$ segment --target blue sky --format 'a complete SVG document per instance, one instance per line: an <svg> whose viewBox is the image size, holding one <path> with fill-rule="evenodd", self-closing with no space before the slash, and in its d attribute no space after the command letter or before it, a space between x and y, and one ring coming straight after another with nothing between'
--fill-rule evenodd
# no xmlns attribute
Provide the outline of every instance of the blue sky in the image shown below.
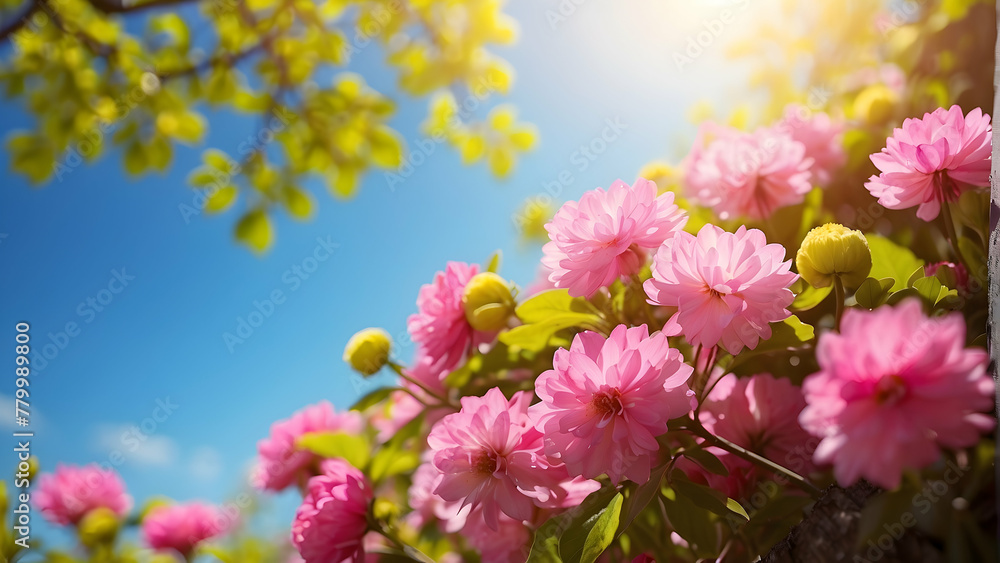
<svg viewBox="0 0 1000 563"><path fill-rule="evenodd" d="M117 449L123 458L117 467L139 503L153 494L220 501L235 491L271 422L323 398L344 409L359 396L340 357L349 335L366 326L381 326L397 335L403 332L418 291L449 259L483 263L497 248L503 251L502 275L524 285L532 281L541 250L518 245L511 217L520 204L568 171L574 181L562 188L558 200L575 199L584 191L622 178L631 182L643 164L658 158L678 159L694 135L685 115L695 102L705 98L724 110L744 101L743 69L722 61L723 44L747 29L763 8L734 2L732 19L690 64L679 69L672 58L723 9L724 2L701 2L693 12L688 2L648 0L523 0L510 3L507 10L522 26L515 46L497 50L518 72L511 100L523 119L538 125L542 141L506 182L493 179L484 166L462 167L455 152L439 146L405 182L390 190L381 172L368 175L356 200L333 201L319 180L308 186L319 204L317 216L305 224L278 217L276 246L261 258L234 244L230 233L237 214L197 215L186 222L179 208L195 196L184 180L205 147L180 148L168 173L129 179L121 169L119 152L71 170L62 180L37 189L9 171L8 154L0 155L5 174L0 200L0 257L4 270L0 316L10 358L16 321L30 321L33 345L65 345L32 380L33 449L44 464L106 462ZM207 144L231 152L259 127L252 118L213 114ZM287 297L244 343L230 351L221 337L277 289ZM369 46L351 64L377 89L392 93L396 78L377 46ZM426 111L426 100L402 99L392 123L413 144ZM320 238L340 246L293 290L287 272L313 254ZM32 124L19 102L0 102L0 130L4 135ZM601 135L609 122L617 123L621 134L585 166L576 151ZM286 497L273 509L276 522L289 521L293 501ZM130 426L144 426L146 439L123 436ZM14 391L13 378L0 392L7 406ZM166 418L156 407L168 401L176 406ZM77 324L79 333L63 336L68 322ZM13 426L7 407L0 428ZM409 360L413 347L402 348L399 359ZM87 299L106 302L99 312Z"/></svg>

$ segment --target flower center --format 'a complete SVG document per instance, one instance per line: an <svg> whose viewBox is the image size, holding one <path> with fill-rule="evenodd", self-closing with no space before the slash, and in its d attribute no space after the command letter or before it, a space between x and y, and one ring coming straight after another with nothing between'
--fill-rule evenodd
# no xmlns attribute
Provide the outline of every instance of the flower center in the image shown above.
<svg viewBox="0 0 1000 563"><path fill-rule="evenodd" d="M592 402L595 411L604 418L609 418L623 413L624 409L621 399L621 393L617 388L613 388L606 391L599 392L594 395Z"/></svg>
<svg viewBox="0 0 1000 563"><path fill-rule="evenodd" d="M474 472L483 475L492 475L503 466L503 460L498 458L499 456L494 452L484 448L476 455L471 464Z"/></svg>
<svg viewBox="0 0 1000 563"><path fill-rule="evenodd" d="M906 394L906 387L904 379L898 375L888 375L882 377L876 385L875 390L875 398L878 404L883 405L893 405L900 401Z"/></svg>

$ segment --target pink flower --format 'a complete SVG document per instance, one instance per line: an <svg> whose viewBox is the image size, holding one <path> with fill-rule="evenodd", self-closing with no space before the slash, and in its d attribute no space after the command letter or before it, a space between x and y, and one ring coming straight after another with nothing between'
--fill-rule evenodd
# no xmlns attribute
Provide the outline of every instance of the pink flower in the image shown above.
<svg viewBox="0 0 1000 563"><path fill-rule="evenodd" d="M462 535L468 539L471 546L479 552L482 563L523 563L528 559L533 537L532 533L524 523L501 514L498 523L498 529L494 529L486 524L481 511L474 511L462 531Z"/></svg>
<svg viewBox="0 0 1000 563"><path fill-rule="evenodd" d="M291 418L275 422L271 427L271 435L258 443L258 464L252 476L254 486L263 490L280 491L294 483L303 485L312 474L320 458L311 452L296 447L296 440L307 433L318 432L342 432L354 434L361 432L363 424L361 416L356 412L337 413L329 402L323 401L314 405L308 406L295 413Z"/></svg>
<svg viewBox="0 0 1000 563"><path fill-rule="evenodd" d="M881 172L878 176L872 176L865 186L881 205L890 209L904 209L919 205L916 216L928 222L936 218L943 202L957 200L962 192L977 187L988 186L991 161L991 132L990 117L977 107L963 117L961 108L956 105L947 110L940 108L931 113L926 113L922 119L908 118L887 140L887 146L869 158Z"/></svg>
<svg viewBox="0 0 1000 563"><path fill-rule="evenodd" d="M662 333L649 334L645 325L631 328L619 324L607 339L597 333L588 331L576 334L570 349L557 349L553 361L553 369L542 373L536 381L536 391L542 402L531 408L546 438L546 454L565 463L570 472L590 478L606 473L614 484L620 482L623 475L639 484L648 481L652 456L660 449L656 437L666 432L668 420L689 412L695 405L692 391L686 386L693 369L684 363L680 352L669 347L667 337Z"/></svg>
<svg viewBox="0 0 1000 563"><path fill-rule="evenodd" d="M745 346L753 350L761 338L768 339L772 335L769 323L783 320L791 316L787 308L795 298L788 288L798 277L790 271L791 260L784 261L785 250L780 244L767 244L763 231L742 226L734 233L729 233L714 225L705 224L696 236L683 232L658 249L653 264L653 277L644 283L650 304L678 308L664 329L669 334L675 333L675 324L691 344L710 347L720 343L734 356Z"/></svg>
<svg viewBox="0 0 1000 563"><path fill-rule="evenodd" d="M805 405L801 390L786 379L764 374L741 378L729 373L720 379L703 403L700 412L700 420L708 431L761 455L800 474L811 469L811 465L803 459L804 447L810 436L799 424L798 417ZM708 451L720 459L730 472L728 478L704 471L691 462L677 464L690 475L735 499L750 497L753 486L761 476L758 467L743 459L714 447L707 447Z"/></svg>
<svg viewBox="0 0 1000 563"><path fill-rule="evenodd" d="M827 185L830 181L832 172L846 164L847 156L843 146L843 123L832 119L828 114L821 112L813 112L803 106L793 104L786 107L784 115L777 125L777 129L787 131L793 140L802 144L805 149L805 156L813 161L810 169L814 182L821 186Z"/></svg>
<svg viewBox="0 0 1000 563"><path fill-rule="evenodd" d="M608 286L620 277L638 273L646 258L646 251L656 248L686 224L686 214L675 203L672 191L657 196L656 183L640 178L631 187L617 179L606 192L601 187L585 193L578 202L570 201L564 204L549 223L545 225L551 240L544 245L542 264L552 270L549 279L557 288L567 288L571 296L591 297L599 288Z"/></svg>
<svg viewBox="0 0 1000 563"><path fill-rule="evenodd" d="M306 563L339 563L346 560L357 562L364 559L363 539L368 528L367 512L369 504L373 499L373 492L364 475L357 469L340 459L326 459L320 466L321 473L309 479L302 503L297 510L292 525L291 534L292 542Z"/></svg>
<svg viewBox="0 0 1000 563"><path fill-rule="evenodd" d="M966 329L964 318L958 313L939 318L929 318L923 314L919 300L913 299L894 307L881 307L871 312L852 309L843 314L841 333L826 332L819 341L816 354L821 371L806 378L803 387L807 406L799 418L806 430L822 439L813 457L818 464L833 463L836 479L845 488L863 477L887 489L898 487L903 470L923 468L939 459L940 449L974 446L980 434L993 428L996 420L981 411L993 410L994 381L986 372L987 352L977 348L964 348Z"/></svg>
<svg viewBox="0 0 1000 563"><path fill-rule="evenodd" d="M482 397L467 396L461 399L462 411L447 416L433 427L428 437L428 445L433 453L432 464L443 476L433 492L448 502L461 501L463 506L471 505L473 510L481 507L486 524L492 529L498 529L500 512L518 521L531 520L536 507L566 505L574 487L564 487L564 482L573 483L564 466L550 463L544 454L542 434L535 427L527 412L532 394L519 391L508 401L498 388L492 388ZM590 482L591 491L598 487L597 482Z"/></svg>
<svg viewBox="0 0 1000 563"><path fill-rule="evenodd" d="M147 544L155 550L175 550L185 556L189 556L201 542L223 534L229 529L233 522L216 507L197 502L163 506L155 508L142 519L142 531Z"/></svg>
<svg viewBox="0 0 1000 563"><path fill-rule="evenodd" d="M788 132L773 128L760 128L750 134L731 128L706 122L700 130L694 146L683 163L685 187L692 198L703 205L713 208L722 220L740 217L755 219L766 219L778 208L800 203L812 188L810 169L813 160L807 156L805 146L791 137Z"/></svg>
<svg viewBox="0 0 1000 563"><path fill-rule="evenodd" d="M35 505L49 521L61 525L77 524L90 510L102 507L107 508L120 516L125 516L132 506L132 498L126 493L124 484L116 472L110 469L103 469L95 463L83 467L58 464L54 473L41 475L35 495Z"/></svg>
<svg viewBox="0 0 1000 563"><path fill-rule="evenodd" d="M479 271L478 266L459 262L448 262L445 271L437 273L432 284L426 284L421 287L417 300L418 312L408 318L408 330L412 338L420 347L419 354L429 357L429 368L439 372L449 372L459 366L471 349L492 341L495 334L475 331L467 321L462 301L466 285Z"/></svg>
<svg viewBox="0 0 1000 563"><path fill-rule="evenodd" d="M407 520L418 529L433 523L440 521L442 528L445 532L452 533L459 531L465 526L470 510L468 505L463 506L461 501L446 501L433 492L445 477L427 458L432 456L425 456L425 461L417 468L412 477L412 484L408 492L408 502L413 511L407 515Z"/></svg>

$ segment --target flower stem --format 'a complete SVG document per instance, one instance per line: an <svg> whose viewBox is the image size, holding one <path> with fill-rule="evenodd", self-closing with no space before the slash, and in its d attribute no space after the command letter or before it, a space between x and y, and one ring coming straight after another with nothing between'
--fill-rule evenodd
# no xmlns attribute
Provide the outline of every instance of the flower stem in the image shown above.
<svg viewBox="0 0 1000 563"><path fill-rule="evenodd" d="M400 377L410 383L416 386L433 398L439 401L442 405L459 410L461 409L447 398L441 395L432 390L425 385L406 374L405 371L401 365L393 361L389 361L388 364L393 371Z"/></svg>
<svg viewBox="0 0 1000 563"><path fill-rule="evenodd" d="M946 199L941 204L940 212L944 225L945 234L954 254L960 262L968 267L968 263L964 259L959 246L959 241L952 214L950 204Z"/></svg>
<svg viewBox="0 0 1000 563"><path fill-rule="evenodd" d="M396 533L382 523L369 515L369 527L390 541L396 547L412 560L422 563L435 563L434 560L419 550L400 539Z"/></svg>
<svg viewBox="0 0 1000 563"><path fill-rule="evenodd" d="M834 287L836 311L835 314L835 330L839 332L841 321L844 312L846 297L846 293L841 276L834 274Z"/></svg>
<svg viewBox="0 0 1000 563"><path fill-rule="evenodd" d="M704 439L712 445L717 447L771 471L782 475L787 478L815 498L821 497L822 492L805 478L790 470L770 460L710 432L701 425L700 421L691 419L687 429L692 433Z"/></svg>

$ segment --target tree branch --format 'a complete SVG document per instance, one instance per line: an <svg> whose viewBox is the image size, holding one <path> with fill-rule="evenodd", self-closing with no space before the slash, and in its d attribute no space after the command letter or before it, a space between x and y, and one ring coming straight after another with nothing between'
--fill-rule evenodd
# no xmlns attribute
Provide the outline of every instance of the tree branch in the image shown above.
<svg viewBox="0 0 1000 563"><path fill-rule="evenodd" d="M199 1L197 0L155 0L134 2L127 0L89 0L90 4L99 11L106 14L129 13L142 11L148 9L171 6Z"/></svg>
<svg viewBox="0 0 1000 563"><path fill-rule="evenodd" d="M42 7L42 0L32 0L24 9L22 13L16 17L10 22L0 26L0 42L4 41L26 25L30 20Z"/></svg>

